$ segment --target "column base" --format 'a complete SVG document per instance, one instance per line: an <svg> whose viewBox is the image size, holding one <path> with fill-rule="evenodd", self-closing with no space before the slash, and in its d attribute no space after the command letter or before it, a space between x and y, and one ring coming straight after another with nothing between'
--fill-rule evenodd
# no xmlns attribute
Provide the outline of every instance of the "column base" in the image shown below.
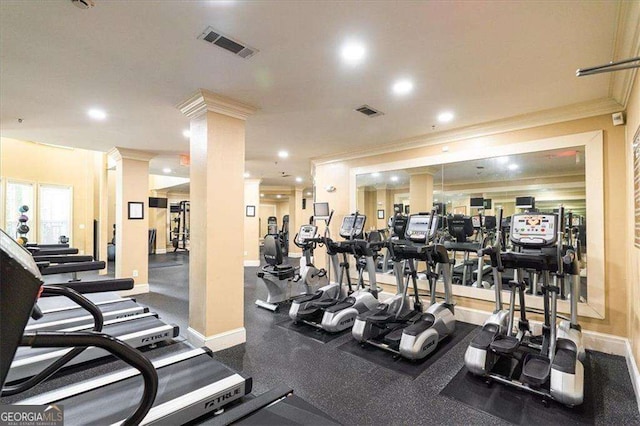
<svg viewBox="0 0 640 426"><path fill-rule="evenodd" d="M260 266L260 260L244 260L244 267L256 267Z"/></svg>
<svg viewBox="0 0 640 426"><path fill-rule="evenodd" d="M165 254L167 253L167 249L158 248L157 247L155 255L156 254Z"/></svg>
<svg viewBox="0 0 640 426"><path fill-rule="evenodd" d="M186 335L188 342L197 347L206 346L214 352L229 348L246 342L246 329L242 327L214 335L206 337L191 327L188 327Z"/></svg>
<svg viewBox="0 0 640 426"><path fill-rule="evenodd" d="M300 252L289 252L288 257L295 258L300 258L302 257L302 253Z"/></svg>
<svg viewBox="0 0 640 426"><path fill-rule="evenodd" d="M119 295L123 297L127 297L133 295L140 294L149 293L150 289L150 287L148 283L144 283L146 284L135 284L132 290L119 291Z"/></svg>

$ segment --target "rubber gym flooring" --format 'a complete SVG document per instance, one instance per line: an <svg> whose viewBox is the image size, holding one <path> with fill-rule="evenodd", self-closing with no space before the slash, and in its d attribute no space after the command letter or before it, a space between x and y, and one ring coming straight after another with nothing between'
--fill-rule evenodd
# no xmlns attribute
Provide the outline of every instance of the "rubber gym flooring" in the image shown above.
<svg viewBox="0 0 640 426"><path fill-rule="evenodd" d="M248 340L245 344L216 353L214 357L231 367L253 377L254 393L260 394L283 383L292 387L297 395L344 424L396 425L441 424L472 424L477 425L522 423L523 418L512 411L527 409L528 414L546 410L539 401L528 395L514 395L498 390L498 396L521 402L514 404L491 404L486 401L499 384L495 384L488 390L477 388L482 398L470 398L454 388L466 387L462 373L464 353L476 330L470 331L416 377L393 367L393 357L386 367L340 348L352 340L349 332L325 343L298 331L279 326L286 317L286 312L276 314L255 306L254 301L259 293L256 289L256 268L245 268L245 326ZM530 417L524 419L527 424L640 424L640 416L624 358L590 351L586 369L592 369L589 375L590 395L587 400L591 402L587 415L567 413L565 408L550 407L553 415L537 419ZM160 314L160 318L180 326L182 335L186 335L188 311L188 255L179 253L151 256L150 264L165 263L166 267L150 267L149 276L151 293L137 296L137 300ZM87 376L99 371L99 367L92 372L60 377L56 382L79 380L73 376ZM443 390L453 381L444 395Z"/></svg>

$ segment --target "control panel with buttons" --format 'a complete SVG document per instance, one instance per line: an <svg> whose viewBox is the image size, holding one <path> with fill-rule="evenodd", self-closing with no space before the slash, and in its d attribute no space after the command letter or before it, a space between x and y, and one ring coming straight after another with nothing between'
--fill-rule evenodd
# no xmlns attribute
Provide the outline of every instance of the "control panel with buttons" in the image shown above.
<svg viewBox="0 0 640 426"><path fill-rule="evenodd" d="M542 213L526 213L522 214L516 214L512 216L510 234L510 238L513 243L520 246L533 246L537 247L554 245L557 240L558 217L556 214Z"/></svg>

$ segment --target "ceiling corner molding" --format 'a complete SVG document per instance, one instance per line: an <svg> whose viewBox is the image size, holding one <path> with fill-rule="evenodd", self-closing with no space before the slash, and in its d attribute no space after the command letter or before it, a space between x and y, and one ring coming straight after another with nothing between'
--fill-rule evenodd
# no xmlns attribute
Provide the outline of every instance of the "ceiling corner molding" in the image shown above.
<svg viewBox="0 0 640 426"><path fill-rule="evenodd" d="M622 0L619 5L617 25L612 61L617 61L640 56L640 2L636 1L626 1ZM626 108L628 101L630 97L633 84L638 68L628 69L628 70L612 72L611 76L609 92L611 97Z"/></svg>
<svg viewBox="0 0 640 426"><path fill-rule="evenodd" d="M230 98L220 95L204 89L199 90L176 107L186 116L191 119L198 117L209 111L218 113L240 119L245 120L257 111L257 108Z"/></svg>
<svg viewBox="0 0 640 426"><path fill-rule="evenodd" d="M546 110L506 118L422 136L400 140L373 148L361 146L349 151L326 156L316 157L311 160L314 165L333 163L411 149L453 142L542 126L618 112L625 108L611 97L594 100Z"/></svg>
<svg viewBox="0 0 640 426"><path fill-rule="evenodd" d="M154 158L158 155L150 152L126 148L118 147L113 147L107 152L107 156L112 159L116 161L120 161L124 159L129 159L143 161L149 161Z"/></svg>

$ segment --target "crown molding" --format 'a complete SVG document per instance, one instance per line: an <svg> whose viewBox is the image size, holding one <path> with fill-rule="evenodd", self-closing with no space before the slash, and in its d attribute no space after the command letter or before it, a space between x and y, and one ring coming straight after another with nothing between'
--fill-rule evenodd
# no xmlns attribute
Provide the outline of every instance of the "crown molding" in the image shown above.
<svg viewBox="0 0 640 426"><path fill-rule="evenodd" d="M176 107L186 116L191 119L199 117L208 111L214 112L236 118L244 120L256 112L256 108L247 104L242 103L233 99L219 95L204 89L200 89Z"/></svg>
<svg viewBox="0 0 640 426"><path fill-rule="evenodd" d="M614 42L613 61L617 61L640 56L640 2L636 1L620 1L618 11L617 28ZM609 95L626 109L630 97L633 84L638 68L632 68L627 70L612 72L610 82L609 91Z"/></svg>
<svg viewBox="0 0 640 426"><path fill-rule="evenodd" d="M157 156L157 154L149 152L126 148L118 147L113 147L107 152L107 156L115 161L119 161L123 159L129 159L143 161L149 161Z"/></svg>
<svg viewBox="0 0 640 426"><path fill-rule="evenodd" d="M326 156L317 157L311 159L313 166L356 159L405 150L430 146L514 131L585 118L618 112L624 109L622 105L610 97L601 99L574 104L567 106L539 111L529 114L525 114L436 133L400 140L382 145L378 148L367 146L360 146L349 151Z"/></svg>

